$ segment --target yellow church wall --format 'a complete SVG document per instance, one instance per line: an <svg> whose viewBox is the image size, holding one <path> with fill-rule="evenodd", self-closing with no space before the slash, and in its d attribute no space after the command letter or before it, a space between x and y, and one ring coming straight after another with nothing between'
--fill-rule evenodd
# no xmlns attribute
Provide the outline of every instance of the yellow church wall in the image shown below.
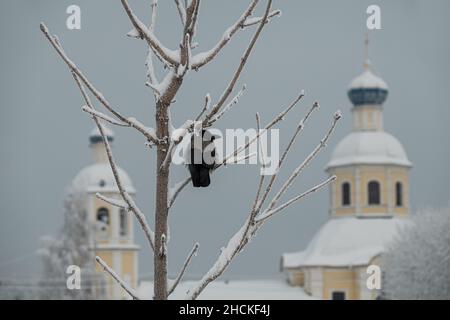
<svg viewBox="0 0 450 320"><path fill-rule="evenodd" d="M346 216L351 215L355 213L355 208L354 206L356 197L354 170L350 168L338 168L330 172L331 175L336 175L336 180L334 183L334 195L332 195L332 208L335 212L335 216ZM350 205L346 206L342 206L342 184L346 182L350 183Z"/></svg>
<svg viewBox="0 0 450 320"><path fill-rule="evenodd" d="M124 251L122 254L122 273L124 274L128 274L130 278L129 279L130 283L129 283L133 288L136 281L135 276L136 278L135 271L135 256L136 252L132 251Z"/></svg>
<svg viewBox="0 0 450 320"><path fill-rule="evenodd" d="M290 285L294 286L298 286L303 287L305 283L305 279L304 272L303 272L299 270L290 270L288 273L288 280Z"/></svg>
<svg viewBox="0 0 450 320"><path fill-rule="evenodd" d="M348 300L352 300L359 299L359 290L355 273L353 270L346 268L326 268L323 272L323 299L328 300L332 299L332 291L341 291L345 292L346 298Z"/></svg>

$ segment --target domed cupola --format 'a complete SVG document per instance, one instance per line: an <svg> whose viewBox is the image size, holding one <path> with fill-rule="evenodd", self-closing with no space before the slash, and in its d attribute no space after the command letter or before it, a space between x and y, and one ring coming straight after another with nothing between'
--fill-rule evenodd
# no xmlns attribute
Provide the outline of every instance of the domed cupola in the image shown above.
<svg viewBox="0 0 450 320"><path fill-rule="evenodd" d="M74 179L72 185L75 189L85 191L89 193L102 192L100 193L118 192L118 188L111 168L109 162L105 147L103 143L103 139L97 127L95 127L91 132L89 136L90 146L92 154L92 158L94 163L82 169ZM129 176L122 168L117 167L118 172L125 190L131 194L136 192ZM113 142L114 138L114 133L110 128L103 124L102 125L103 130L109 142Z"/></svg>
<svg viewBox="0 0 450 320"><path fill-rule="evenodd" d="M333 217L343 217L352 216L370 218L380 217L407 216L409 211L409 171L412 165L400 141L392 135L383 130L383 108L382 104L386 99L388 92L388 88L384 80L374 74L369 67L368 58L368 39L366 39L366 56L363 73L355 78L351 83L348 94L353 106L351 110L352 114L353 130L337 144L326 167L328 173L337 177L332 189L331 206L330 210Z"/></svg>
<svg viewBox="0 0 450 320"><path fill-rule="evenodd" d="M348 96L354 106L369 105L382 105L386 99L388 94L388 87L384 80L377 76L370 70L369 64L367 61L365 64L365 71L360 75L353 79L350 84L348 92Z"/></svg>

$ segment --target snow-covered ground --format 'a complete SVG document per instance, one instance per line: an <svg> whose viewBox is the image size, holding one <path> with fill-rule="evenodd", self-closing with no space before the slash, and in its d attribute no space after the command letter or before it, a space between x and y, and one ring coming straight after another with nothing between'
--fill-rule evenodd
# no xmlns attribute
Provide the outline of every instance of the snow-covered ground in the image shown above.
<svg viewBox="0 0 450 320"><path fill-rule="evenodd" d="M302 288L290 286L284 279L263 279L261 280L243 280L215 281L208 285L199 297L199 300L225 300L229 299L238 300L306 300L317 299L306 294ZM186 281L179 284L176 289L170 297L170 299L184 299L187 291L194 286L195 281ZM153 291L153 282L149 281L142 281L139 286L138 291L139 296L144 299L151 299Z"/></svg>

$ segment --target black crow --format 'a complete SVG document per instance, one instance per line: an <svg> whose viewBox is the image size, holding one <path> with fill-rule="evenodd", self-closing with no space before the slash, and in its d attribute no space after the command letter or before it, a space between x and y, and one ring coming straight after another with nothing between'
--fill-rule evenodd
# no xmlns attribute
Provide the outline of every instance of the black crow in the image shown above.
<svg viewBox="0 0 450 320"><path fill-rule="evenodd" d="M201 135L192 134L189 149L190 154L188 167L194 187L206 187L210 185L210 171L215 167L215 146L214 144L215 136L211 134L208 130L203 129Z"/></svg>

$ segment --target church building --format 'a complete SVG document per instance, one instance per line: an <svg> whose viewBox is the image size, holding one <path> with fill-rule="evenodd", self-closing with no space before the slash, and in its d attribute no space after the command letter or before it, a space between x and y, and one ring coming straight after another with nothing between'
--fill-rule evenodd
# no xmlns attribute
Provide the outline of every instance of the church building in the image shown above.
<svg viewBox="0 0 450 320"><path fill-rule="evenodd" d="M412 166L401 143L393 136L385 131L383 125L383 105L388 95L388 87L384 80L374 74L367 58L363 73L355 78L349 85L348 96L353 106L351 110L353 125L352 131L337 144L326 167L327 174L338 176L330 188L329 219L316 234L305 250L297 252L283 254L281 261L282 270L288 275L288 282L293 286L301 286L308 295L323 299L377 299L380 295L380 290L369 289L366 283L368 277L367 268L371 265L377 265L383 270L380 258L387 245L398 233L400 228L409 223L409 171Z"/></svg>
<svg viewBox="0 0 450 320"><path fill-rule="evenodd" d="M94 163L81 170L74 179L72 183L72 188L85 194L83 206L87 213L88 220L94 227L94 238L90 249L101 258L125 281L133 288L137 289L138 277L138 254L139 246L134 243L133 216L124 209L120 209L96 197L97 192L109 198L120 200L121 197L107 157L106 150L100 133L96 127L89 136L91 152ZM96 270L104 279L103 285L95 290L102 290L100 296L110 299L129 299L128 295L110 276L105 274L100 265L96 264ZM127 173L123 169L118 168L119 175L125 189L132 197L136 192ZM113 143L114 137L113 132L104 125L105 133L109 142Z"/></svg>

